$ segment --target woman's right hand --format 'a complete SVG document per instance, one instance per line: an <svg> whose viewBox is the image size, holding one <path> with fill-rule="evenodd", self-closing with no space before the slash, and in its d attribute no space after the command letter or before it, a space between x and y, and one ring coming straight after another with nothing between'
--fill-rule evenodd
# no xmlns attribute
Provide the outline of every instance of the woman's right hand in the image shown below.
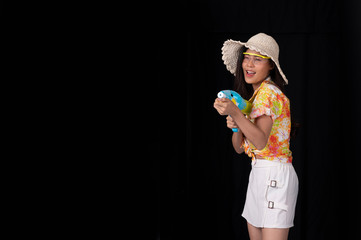
<svg viewBox="0 0 361 240"><path fill-rule="evenodd" d="M238 127L234 121L231 116L227 116L226 120L227 122L227 127L231 129L234 128L238 128Z"/></svg>

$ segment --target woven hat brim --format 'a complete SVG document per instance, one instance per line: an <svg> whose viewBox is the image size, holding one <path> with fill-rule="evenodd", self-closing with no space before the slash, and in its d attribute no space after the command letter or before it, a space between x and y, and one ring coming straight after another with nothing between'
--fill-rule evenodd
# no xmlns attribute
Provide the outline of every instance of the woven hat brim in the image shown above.
<svg viewBox="0 0 361 240"><path fill-rule="evenodd" d="M280 66L278 59L276 59L268 53L260 49L256 46L250 45L246 43L230 39L226 41L225 41L222 47L222 59L228 71L229 71L234 75L235 75L237 66L237 62L239 54L240 49L243 45L250 49L258 52L263 55L270 57L276 65L281 75L285 81L286 84L288 84L288 81Z"/></svg>

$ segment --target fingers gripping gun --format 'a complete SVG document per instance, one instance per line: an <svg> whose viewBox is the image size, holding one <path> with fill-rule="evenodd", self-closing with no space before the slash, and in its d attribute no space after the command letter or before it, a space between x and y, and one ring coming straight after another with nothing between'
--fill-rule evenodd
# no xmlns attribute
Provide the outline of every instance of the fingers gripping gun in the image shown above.
<svg viewBox="0 0 361 240"><path fill-rule="evenodd" d="M249 115L251 111L252 107L252 104L248 101L244 99L236 92L232 90L222 90L217 94L218 98L227 98L233 102L241 111L243 113ZM232 131L234 132L238 132L238 128L233 128Z"/></svg>

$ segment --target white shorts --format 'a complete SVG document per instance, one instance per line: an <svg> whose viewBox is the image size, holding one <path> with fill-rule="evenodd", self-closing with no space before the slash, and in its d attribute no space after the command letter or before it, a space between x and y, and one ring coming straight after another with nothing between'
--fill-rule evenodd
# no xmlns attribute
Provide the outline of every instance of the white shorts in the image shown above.
<svg viewBox="0 0 361 240"><path fill-rule="evenodd" d="M263 228L288 228L292 227L295 213L296 202L298 193L298 178L292 164L266 160L252 160L252 169L250 173L246 199L244 209L242 215L252 226Z"/></svg>

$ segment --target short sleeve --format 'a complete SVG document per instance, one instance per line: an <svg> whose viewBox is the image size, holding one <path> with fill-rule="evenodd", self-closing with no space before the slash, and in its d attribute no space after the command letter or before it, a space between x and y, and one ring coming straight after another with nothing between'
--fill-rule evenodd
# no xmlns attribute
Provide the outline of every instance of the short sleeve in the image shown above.
<svg viewBox="0 0 361 240"><path fill-rule="evenodd" d="M255 98L252 106L252 110L250 114L250 118L254 119L260 116L264 115L271 116L272 120L274 121L281 115L282 111L282 100L279 92L280 90L274 86L270 85L268 85L260 89Z"/></svg>

